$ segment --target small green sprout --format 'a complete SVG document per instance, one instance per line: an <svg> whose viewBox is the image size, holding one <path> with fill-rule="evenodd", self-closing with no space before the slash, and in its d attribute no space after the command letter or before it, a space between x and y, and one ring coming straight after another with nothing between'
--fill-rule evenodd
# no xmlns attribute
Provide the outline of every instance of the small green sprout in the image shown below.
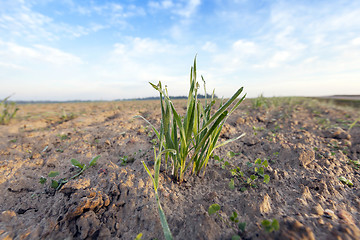
<svg viewBox="0 0 360 240"><path fill-rule="evenodd" d="M100 155L97 156L91 159L88 166L85 164L80 163L79 161L75 159L71 159L71 161L70 161L73 166L79 168L80 170L73 176L68 179L64 178L57 180L52 179L51 181L51 185L49 185L57 191L58 190L66 183L70 180L77 178L79 176L88 168L96 165L97 160L100 158ZM51 171L48 173L48 177L50 178L54 178L60 174L58 171ZM39 181L41 184L45 184L47 180L48 179L42 176L41 176L39 180Z"/></svg>
<svg viewBox="0 0 360 240"><path fill-rule="evenodd" d="M271 233L271 232L279 230L280 227L279 224L278 220L274 219L272 221L268 220L263 220L261 223L262 227L264 228L266 232Z"/></svg>
<svg viewBox="0 0 360 240"><path fill-rule="evenodd" d="M344 176L340 176L338 179L344 184L348 185L349 186L353 186L353 184L351 180L345 178Z"/></svg>
<svg viewBox="0 0 360 240"><path fill-rule="evenodd" d="M229 162L224 160L224 158L221 158L217 155L216 155L213 157L215 161L217 161L221 164L221 168L224 169L231 164Z"/></svg>
<svg viewBox="0 0 360 240"><path fill-rule="evenodd" d="M221 208L219 204L212 204L208 209L209 216L210 215L212 215L218 212L220 209Z"/></svg>
<svg viewBox="0 0 360 240"><path fill-rule="evenodd" d="M348 163L349 164L353 167L353 168L358 170L360 167L360 160L351 160L349 158Z"/></svg>
<svg viewBox="0 0 360 240"><path fill-rule="evenodd" d="M61 141L62 140L70 139L69 138L67 134L59 134L56 136L60 137Z"/></svg>
<svg viewBox="0 0 360 240"><path fill-rule="evenodd" d="M211 215L216 214L229 228L233 229L236 233L236 234L232 236L232 240L242 239L241 238L239 235L239 231L241 233L245 232L246 222L239 222L238 215L239 214L235 211L233 211L233 212L229 218L229 220L225 220L224 217L223 219L219 213L219 212L221 208L219 204L213 204L209 206L208 210L208 214ZM232 226L232 225L236 225L237 227Z"/></svg>
<svg viewBox="0 0 360 240"><path fill-rule="evenodd" d="M235 153L231 151L230 151L228 152L227 153L227 157L232 158L236 156L240 155L240 153Z"/></svg>
<svg viewBox="0 0 360 240"><path fill-rule="evenodd" d="M126 156L120 157L119 158L121 162L121 165L124 166L128 163L128 156L124 155Z"/></svg>
<svg viewBox="0 0 360 240"><path fill-rule="evenodd" d="M134 240L141 240L142 239L142 235L144 234L140 233L139 233Z"/></svg>
<svg viewBox="0 0 360 240"><path fill-rule="evenodd" d="M246 185L240 188L241 191L245 191L248 187L257 187L256 183L261 176L263 179L263 183L268 184L270 180L270 176L267 174L265 174L265 170L268 166L268 162L266 159L263 161L259 158L255 160L254 164L250 162L247 163L248 170L244 172L238 167L235 168L230 170L231 173L233 177L229 182L229 186L230 190L235 188L234 182L234 178L235 178L239 179L239 181ZM253 169L253 172L250 170Z"/></svg>

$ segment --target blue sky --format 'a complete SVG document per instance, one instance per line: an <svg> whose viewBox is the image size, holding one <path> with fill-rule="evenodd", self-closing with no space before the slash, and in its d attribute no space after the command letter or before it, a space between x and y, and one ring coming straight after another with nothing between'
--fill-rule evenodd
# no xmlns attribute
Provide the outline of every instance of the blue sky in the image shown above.
<svg viewBox="0 0 360 240"><path fill-rule="evenodd" d="M187 95L189 80L189 73L195 54L198 54L198 74L204 75L209 93L214 88L218 96L229 97L242 85L250 98L262 94L266 96L318 96L338 94L360 94L360 1L334 0L303 1L287 0L247 0L230 1L224 0L178 0L150 1L125 0L121 1L29 0L0 0L0 100L13 93L12 100L104 100L156 96L156 92L148 83L161 81L168 86L170 95Z"/></svg>

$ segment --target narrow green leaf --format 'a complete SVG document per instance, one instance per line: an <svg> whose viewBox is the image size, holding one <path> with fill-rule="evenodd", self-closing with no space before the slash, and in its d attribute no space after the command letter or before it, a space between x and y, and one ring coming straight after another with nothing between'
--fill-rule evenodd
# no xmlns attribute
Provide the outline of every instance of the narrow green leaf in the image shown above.
<svg viewBox="0 0 360 240"><path fill-rule="evenodd" d="M165 214L161 206L158 196L157 197L158 209L160 217L160 221L163 229L164 236L166 240L173 240L173 236L172 235L169 227L167 222ZM156 194L157 196L157 193Z"/></svg>
<svg viewBox="0 0 360 240"><path fill-rule="evenodd" d="M101 156L99 155L95 157L89 162L89 167L96 165L97 161Z"/></svg>
<svg viewBox="0 0 360 240"><path fill-rule="evenodd" d="M243 137L244 135L245 137L245 133L242 134L235 138L227 140L219 144L214 147L214 150L227 144L237 140Z"/></svg>
<svg viewBox="0 0 360 240"><path fill-rule="evenodd" d="M244 88L240 88L223 106L219 109L218 110L208 121L199 132L201 132L206 128L226 110L235 100L241 93L243 89Z"/></svg>
<svg viewBox="0 0 360 240"><path fill-rule="evenodd" d="M211 215L219 211L220 209L220 205L218 204L213 204L209 207L208 211L209 215Z"/></svg>
<svg viewBox="0 0 360 240"><path fill-rule="evenodd" d="M81 164L78 160L74 159L71 159L71 161L72 165L81 169L83 169L84 168L84 164Z"/></svg>
<svg viewBox="0 0 360 240"><path fill-rule="evenodd" d="M135 118L140 118L144 120L144 121L148 123L148 124L153 130L159 140L160 140L160 135L156 128L155 128L153 124L151 124L148 120L143 117L139 115L132 117Z"/></svg>
<svg viewBox="0 0 360 240"><path fill-rule="evenodd" d="M155 181L150 171L144 161L141 161L144 167L151 179L153 183L154 187L155 193L157 193L157 189L155 185Z"/></svg>
<svg viewBox="0 0 360 240"><path fill-rule="evenodd" d="M59 175L59 172L57 171L51 171L50 173L49 171L48 177L55 177Z"/></svg>
<svg viewBox="0 0 360 240"><path fill-rule="evenodd" d="M254 180L258 178L254 175L251 175L250 178L252 180Z"/></svg>

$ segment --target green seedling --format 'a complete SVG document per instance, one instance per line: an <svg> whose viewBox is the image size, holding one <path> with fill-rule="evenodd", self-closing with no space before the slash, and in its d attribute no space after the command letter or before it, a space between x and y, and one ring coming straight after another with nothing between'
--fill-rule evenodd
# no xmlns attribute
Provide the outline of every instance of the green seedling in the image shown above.
<svg viewBox="0 0 360 240"><path fill-rule="evenodd" d="M345 178L344 176L340 176L338 179L344 184L348 185L349 186L353 186L353 184L351 180Z"/></svg>
<svg viewBox="0 0 360 240"><path fill-rule="evenodd" d="M68 179L64 178L57 180L52 179L51 181L51 185L50 186L56 190L56 191L60 189L61 189L62 186L70 180L74 179L81 175L84 171L90 167L95 166L97 161L100 157L100 155L98 155L91 160L88 165L80 163L79 161L75 159L71 159L71 164L75 167L79 169L79 171L74 175ZM60 174L58 171L50 171L48 175L49 178L54 178ZM41 184L45 184L47 180L48 179L42 176L41 176L39 181Z"/></svg>
<svg viewBox="0 0 360 240"><path fill-rule="evenodd" d="M212 204L208 209L208 214L211 215L216 214L221 220L223 222L236 233L236 234L232 236L232 240L236 240L241 239L240 234L245 232L246 224L246 222L239 222L238 215L239 214L235 211L233 211L233 212L229 218L229 220L224 219L219 213L219 212L221 208L219 204Z"/></svg>
<svg viewBox="0 0 360 240"><path fill-rule="evenodd" d="M235 153L231 151L227 152L227 157L231 158L230 159L236 156L240 155L240 153Z"/></svg>
<svg viewBox="0 0 360 240"><path fill-rule="evenodd" d="M62 140L70 139L69 138L67 134L59 134L56 136L60 137L61 141Z"/></svg>
<svg viewBox="0 0 360 240"><path fill-rule="evenodd" d="M123 166L125 166L130 163L133 163L135 160L136 159L132 156L129 157L126 155L122 157L119 157L119 159L121 162L120 164ZM135 152L134 156L136 154Z"/></svg>
<svg viewBox="0 0 360 240"><path fill-rule="evenodd" d="M64 122L74 119L76 116L74 113L67 114L64 108L62 114L60 117L60 119Z"/></svg>
<svg viewBox="0 0 360 240"><path fill-rule="evenodd" d="M348 163L349 164L355 169L358 170L360 167L360 160L350 160L349 158Z"/></svg>
<svg viewBox="0 0 360 240"><path fill-rule="evenodd" d="M261 222L262 227L264 228L266 232L270 233L274 231L276 231L280 229L279 223L277 219L273 219L272 221L266 219Z"/></svg>
<svg viewBox="0 0 360 240"><path fill-rule="evenodd" d="M224 160L224 158L220 158L218 155L214 155L216 156L213 156L214 160L219 162L222 168L223 169L224 169L228 166L230 165L229 162Z"/></svg>
<svg viewBox="0 0 360 240"><path fill-rule="evenodd" d="M128 163L128 156L124 155L126 156L120 157L119 158L120 162L121 160L121 165L124 166Z"/></svg>
<svg viewBox="0 0 360 240"><path fill-rule="evenodd" d="M263 131L264 129L264 127L259 127L253 126L253 130L256 131Z"/></svg>
<svg viewBox="0 0 360 240"><path fill-rule="evenodd" d="M135 237L135 239L133 240L141 240L142 239L142 235L144 234L140 233Z"/></svg>
<svg viewBox="0 0 360 240"><path fill-rule="evenodd" d="M14 118L19 108L16 107L16 103L12 102L8 102L8 99L12 96L9 96L0 102L0 125L5 125L9 123L12 118Z"/></svg>
<svg viewBox="0 0 360 240"><path fill-rule="evenodd" d="M159 92L162 117L159 131L147 120L141 116L136 116L142 118L151 126L157 137L160 143L164 137L164 143L161 150L173 150L177 153L174 154L169 151L165 154L165 169L167 169L168 163L171 167L171 173L179 182L183 181L185 172L191 168L191 174L195 174L199 175L201 171L204 173L210 157L214 151L216 149L242 137L244 134L232 139L230 139L221 143L217 143L223 126L228 118L237 108L244 99L246 95L238 99L244 88L238 89L234 95L225 103L221 103L219 109L211 116L212 109L215 104L214 91L210 101L208 101L206 92L205 81L202 77L204 83L205 99L204 106L198 99L198 90L200 86L196 79L197 74L196 69L196 56L190 74L190 87L185 116L180 116L176 110L175 107L168 94L167 87L163 88L160 80L157 85L150 83L153 88Z"/></svg>
<svg viewBox="0 0 360 240"><path fill-rule="evenodd" d="M235 168L230 170L231 173L233 177L229 184L230 189L234 189L235 188L235 184L234 179L237 179L243 184L241 185L245 185L240 188L241 191L245 191L248 187L252 187L256 188L257 186L257 182L259 182L259 177L263 178L263 183L268 184L270 180L270 176L267 174L265 174L265 170L268 166L268 162L266 159L263 162L260 158L256 159L254 163L247 162L248 171L242 171L239 166Z"/></svg>
<svg viewBox="0 0 360 240"><path fill-rule="evenodd" d="M120 155L119 159L121 162L119 163L123 166L126 166L127 164L132 163L135 161L135 157L137 154L141 155L139 154L143 151L140 149L139 148L138 152L134 152L132 155L128 156L126 155L121 157Z"/></svg>

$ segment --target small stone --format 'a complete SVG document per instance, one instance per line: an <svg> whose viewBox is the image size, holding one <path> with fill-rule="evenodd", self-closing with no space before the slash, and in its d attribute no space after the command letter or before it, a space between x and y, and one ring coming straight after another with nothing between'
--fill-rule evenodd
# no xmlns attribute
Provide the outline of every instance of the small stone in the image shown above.
<svg viewBox="0 0 360 240"><path fill-rule="evenodd" d="M335 217L335 215L334 211L330 210L331 209L326 209L324 212L324 216L331 219Z"/></svg>

